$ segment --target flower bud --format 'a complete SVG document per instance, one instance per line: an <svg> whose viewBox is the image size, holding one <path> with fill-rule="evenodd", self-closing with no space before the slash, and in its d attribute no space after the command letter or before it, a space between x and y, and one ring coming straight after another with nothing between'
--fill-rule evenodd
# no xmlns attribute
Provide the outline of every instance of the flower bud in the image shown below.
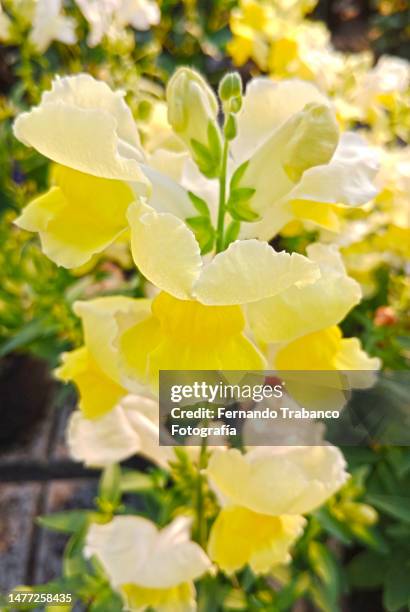
<svg viewBox="0 0 410 612"><path fill-rule="evenodd" d="M214 93L202 76L190 68L183 67L177 70L168 83L166 94L168 106L168 120L173 129L192 151L194 159L203 173L210 177L216 175L220 154L221 137L217 122L218 102Z"/></svg>
<svg viewBox="0 0 410 612"><path fill-rule="evenodd" d="M290 179L295 182L299 180L304 171L311 167L328 163L333 155L337 145L339 136L337 123L333 112L327 105L312 103L305 106L303 111L294 116L290 132L290 137L283 151L282 158L283 168Z"/></svg>
<svg viewBox="0 0 410 612"><path fill-rule="evenodd" d="M221 81L218 90L219 96L222 102L227 102L233 98L242 97L242 83L240 75L236 72L232 72L225 75Z"/></svg>
<svg viewBox="0 0 410 612"><path fill-rule="evenodd" d="M226 122L224 128L224 134L227 140L231 141L232 140L236 137L237 133L237 122L235 117L233 114L229 114L227 118L226 117Z"/></svg>
<svg viewBox="0 0 410 612"><path fill-rule="evenodd" d="M361 525L365 525L370 526L376 523L378 519L378 514L375 509L371 506L367 504L363 503L345 501L342 505L341 509L346 519Z"/></svg>

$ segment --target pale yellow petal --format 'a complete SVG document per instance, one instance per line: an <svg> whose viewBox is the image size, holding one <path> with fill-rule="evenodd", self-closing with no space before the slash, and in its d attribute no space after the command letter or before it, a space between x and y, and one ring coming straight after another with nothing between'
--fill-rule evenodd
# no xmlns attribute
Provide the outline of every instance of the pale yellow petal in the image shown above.
<svg viewBox="0 0 410 612"><path fill-rule="evenodd" d="M135 325L149 315L151 302L146 299L134 299L121 296L112 296L93 299L88 301L76 302L74 306L74 311L82 319L85 343L90 353L105 375L120 383L122 379L120 368L118 348L115 344L118 336L130 327Z"/></svg>
<svg viewBox="0 0 410 612"><path fill-rule="evenodd" d="M159 288L181 299L188 299L192 294L192 288L199 275L202 264L199 246L194 235L185 223L172 214L166 213L158 213L151 208L137 202L129 208L128 217L131 230L131 245L132 253L135 263L144 276Z"/></svg>
<svg viewBox="0 0 410 612"><path fill-rule="evenodd" d="M123 100L123 92L112 92L105 82L98 81L85 74L70 77L58 78L53 82L52 90L43 94L40 105L20 115L16 120L14 126L14 135L26 145L34 148L43 155L56 162L82 172L105 178L128 180L140 184L140 193L146 193L148 182L140 168L139 162L143 161L143 154L139 144L137 129L133 122L131 112Z"/></svg>
<svg viewBox="0 0 410 612"><path fill-rule="evenodd" d="M39 232L42 249L49 258L59 265L69 268L78 267L90 260L93 255L102 251L127 229L126 209L134 199L133 192L125 182L94 177L63 166L56 166L53 173L54 186L46 193L38 197L29 204L15 222L18 226L29 231Z"/></svg>
<svg viewBox="0 0 410 612"><path fill-rule="evenodd" d="M79 406L86 418L92 419L97 418L110 411L127 393L125 389L103 373L85 346L68 353L64 353L62 357L62 365L57 369L55 373L58 378L66 382L73 382L79 390Z"/></svg>
<svg viewBox="0 0 410 612"><path fill-rule="evenodd" d="M290 80L284 80L277 83L267 77L259 77L251 80L247 87L243 102L243 107L238 116L238 136L233 142L232 148L235 159L239 164L249 158L254 150L267 139L273 131L293 115L301 111L305 105L310 103L329 104L326 98L315 86L310 83L296 79Z"/></svg>
<svg viewBox="0 0 410 612"><path fill-rule="evenodd" d="M321 268L321 277L313 283L300 287L293 286L280 294L255 303L248 306L248 315L251 327L260 341L274 343L291 341L299 337L339 323L354 306L361 300L361 290L359 284L347 275L339 253L335 248L320 244L310 245L307 250L309 258Z"/></svg>
<svg viewBox="0 0 410 612"><path fill-rule="evenodd" d="M245 241L237 241L231 244L227 250L217 255L210 264L205 267L194 289L196 299L205 304L218 304L222 305L251 303L278 294L296 284L312 282L318 275L318 266L299 254L290 255L284 252L276 253L267 243L253 239Z"/></svg>

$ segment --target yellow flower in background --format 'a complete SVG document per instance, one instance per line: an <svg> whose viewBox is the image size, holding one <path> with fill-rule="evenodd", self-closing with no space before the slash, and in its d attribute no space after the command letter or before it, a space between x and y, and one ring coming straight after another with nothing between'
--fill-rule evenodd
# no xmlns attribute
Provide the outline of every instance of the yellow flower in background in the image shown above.
<svg viewBox="0 0 410 612"><path fill-rule="evenodd" d="M354 370L378 370L380 366L380 360L376 358L370 358L362 348L358 338L343 338L342 333L339 327L333 326L301 337L278 350L274 359L275 366L280 370L322 370L326 371L333 370L347 371Z"/></svg>
<svg viewBox="0 0 410 612"><path fill-rule="evenodd" d="M305 520L301 515L311 511L320 505L343 485L347 478L343 456L336 447L328 446L310 447L260 447L243 454L237 449L213 452L207 470L208 478L222 504L222 509L211 529L208 550L211 559L217 563L222 570L229 574L249 564L256 573L267 573L275 566L289 562L291 546L303 531Z"/></svg>
<svg viewBox="0 0 410 612"><path fill-rule="evenodd" d="M291 558L289 551L294 542L302 535L304 526L306 522L302 516L294 515L271 516L257 513L243 507L230 506L221 510L212 528L208 546L208 552L211 558L222 570L228 574L234 573L248 564L255 573L268 573L272 568L289 562Z"/></svg>
<svg viewBox="0 0 410 612"><path fill-rule="evenodd" d="M237 448L213 453L207 469L208 476L224 506L228 507L237 506L244 507L254 512L271 516L304 514L312 511L322 504L342 486L347 479L346 466L342 453L338 448L330 445L306 447L257 447L243 454Z"/></svg>
<svg viewBox="0 0 410 612"><path fill-rule="evenodd" d="M194 581L204 575L211 567L210 561L200 546L190 540L190 520L183 517L178 518L164 528L159 530L154 523L144 518L136 516L116 516L111 522L104 525L92 524L87 534L85 552L88 557L95 556L102 565L113 588L120 593L127 609L138 612L154 608L158 612L181 611L192 612L196 610Z"/></svg>

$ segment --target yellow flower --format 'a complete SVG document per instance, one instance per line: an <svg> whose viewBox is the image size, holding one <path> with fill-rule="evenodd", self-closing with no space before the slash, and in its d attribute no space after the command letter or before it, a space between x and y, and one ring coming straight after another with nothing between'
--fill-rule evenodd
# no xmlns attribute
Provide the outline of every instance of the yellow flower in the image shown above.
<svg viewBox="0 0 410 612"><path fill-rule="evenodd" d="M239 570L248 563L255 573L266 573L276 565L290 562L289 548L302 533L306 521L302 516L294 515L271 516L254 512L244 507L231 506L221 510L212 528L208 546L208 552L211 559L224 571L229 574Z"/></svg>
<svg viewBox="0 0 410 612"><path fill-rule="evenodd" d="M126 393L125 389L103 373L86 347L81 348L62 355L62 364L56 371L56 376L60 379L66 382L73 381L78 389L80 396L79 406L87 418L97 418L111 410Z"/></svg>
<svg viewBox="0 0 410 612"><path fill-rule="evenodd" d="M346 315L361 299L361 289L357 282L347 275L341 256L335 247L317 243L310 245L307 249L308 258L320 267L320 277L314 282L301 287L297 286L292 287L278 295L247 306L247 310L251 327L259 341L264 343L285 344L312 333L337 324L343 320Z"/></svg>
<svg viewBox="0 0 410 612"><path fill-rule="evenodd" d="M330 445L306 447L256 447L244 454L236 449L230 449L226 451L216 451L212 454L207 470L208 476L217 493L227 507L240 506L257 513L272 516L305 514L315 509L343 485L348 476L345 470L345 461L339 449Z"/></svg>
<svg viewBox="0 0 410 612"><path fill-rule="evenodd" d="M129 391L139 392L140 388L127 386L127 382L122 377L119 366L118 351L113 343L118 333L119 319L124 330L130 323L134 324L141 318L146 317L149 310L149 302L143 299L137 300L119 297L98 298L88 302L76 303L75 308L75 313L81 317L83 323L85 346L62 355L62 364L55 372L57 377L64 381L73 381L79 390L80 397L79 406L85 417L89 419L98 418L110 411Z"/></svg>
<svg viewBox="0 0 410 612"><path fill-rule="evenodd" d="M124 92L113 92L106 83L94 79L85 73L80 75L54 79L51 90L43 93L40 104L29 111L19 115L14 124L14 132L16 137L27 146L31 146L45 156L61 165L102 178L133 181L140 193L147 193L147 180L142 172L140 165L144 160L144 154L141 148L138 133L129 108L124 101Z"/></svg>
<svg viewBox="0 0 410 612"><path fill-rule="evenodd" d="M135 197L131 188L125 182L101 178L79 172L63 166L58 165L53 168L52 179L53 185L49 191L33 200L23 211L21 215L14 223L26 230L39 233L43 251L51 259L59 265L69 268L80 266L90 260L93 255L100 252L117 239L128 228L126 214L128 207Z"/></svg>
<svg viewBox="0 0 410 612"><path fill-rule="evenodd" d="M252 188L256 190L249 200L249 207L262 218L254 223L242 223L240 237L269 240L283 227L295 218L306 220L333 230L338 228L335 210L340 207L361 205L372 199L377 193L373 180L378 168L378 156L359 135L347 132L339 138L335 119L327 98L311 84L296 79L277 83L267 78L256 78L248 84L241 111L238 115L238 135L232 144L234 168L248 162L237 184L237 188Z"/></svg>
<svg viewBox="0 0 410 612"><path fill-rule="evenodd" d="M326 446L311 447L258 447L242 455L237 449L213 452L207 470L211 484L222 501L223 507L211 530L208 549L211 558L227 573L235 572L248 564L256 573L266 573L276 565L286 563L290 560L289 549L302 532L305 522L302 515L316 508L341 487L347 477L343 456L336 447Z"/></svg>
<svg viewBox="0 0 410 612"><path fill-rule="evenodd" d="M381 366L378 358L371 358L362 350L360 342L357 338L343 338L340 328L336 326L332 326L299 338L277 351L275 359L275 366L280 370L339 370L343 371L356 370L376 370Z"/></svg>
<svg viewBox="0 0 410 612"><path fill-rule="evenodd" d="M136 516L117 516L109 523L104 525L92 524L87 535L85 552L86 556L96 556L102 565L113 588L121 594L126 608L135 612L141 612L155 607L156 612L193 612L196 608L194 582L210 569L211 563L202 549L189 539L190 521L182 517L176 519L161 531L149 520Z"/></svg>
<svg viewBox="0 0 410 612"><path fill-rule="evenodd" d="M240 306L207 306L195 301L181 300L163 292L153 300L151 316L125 331L118 340L124 367L129 377L149 383L155 388L160 370L254 370L263 369L265 362L263 357L256 347L244 334L245 320Z"/></svg>

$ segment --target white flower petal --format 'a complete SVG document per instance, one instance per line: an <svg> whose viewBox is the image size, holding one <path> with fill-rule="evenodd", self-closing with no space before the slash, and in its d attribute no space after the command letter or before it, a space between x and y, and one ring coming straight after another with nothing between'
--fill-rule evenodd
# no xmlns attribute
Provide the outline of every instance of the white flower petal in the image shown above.
<svg viewBox="0 0 410 612"><path fill-rule="evenodd" d="M86 556L96 555L102 564L113 586L118 587L125 584L133 584L147 588L170 588L196 579L209 569L211 564L203 550L195 543L189 540L189 521L181 517L176 519L168 526L160 531L148 520L134 516L116 516L110 523L103 525L92 524L89 530L86 543Z"/></svg>
<svg viewBox="0 0 410 612"><path fill-rule="evenodd" d="M170 213L181 219L187 218L196 214L195 208L194 208L186 190L181 186L180 182L150 166L145 165L141 168L153 187L147 203L156 211L162 213ZM177 155L169 152L161 151L166 154L166 158Z"/></svg>
<svg viewBox="0 0 410 612"><path fill-rule="evenodd" d="M301 200L355 206L364 204L370 200L378 193L373 181L378 171L378 155L374 150L368 147L366 143L359 135L351 133L345 133L341 137L335 153L329 164L312 167L305 171L300 181L286 197L287 201Z"/></svg>
<svg viewBox="0 0 410 612"><path fill-rule="evenodd" d="M145 277L159 288L181 299L190 299L193 285L199 276L202 264L199 246L194 235L184 222L173 215L168 213L158 213L151 208L140 203L136 203L131 205L128 211L128 218L131 230L131 249L135 263Z"/></svg>
<svg viewBox="0 0 410 612"><path fill-rule="evenodd" d="M194 288L195 297L203 304L228 305L254 302L279 293L297 283L311 282L318 277L318 266L299 254L290 255L284 252L276 253L267 243L256 240L247 240L233 242L227 250L215 256L211 263L204 267L201 275Z"/></svg>
<svg viewBox="0 0 410 612"><path fill-rule="evenodd" d="M250 157L255 149L259 146L269 137L273 130L277 128L294 114L302 110L306 104L314 102L325 104L329 104L327 99L313 84L296 79L282 81L278 83L267 77L260 77L251 80L247 87L242 108L238 116L238 135L232 144L232 152L236 162L241 163Z"/></svg>
<svg viewBox="0 0 410 612"><path fill-rule="evenodd" d="M53 83L51 91L43 93L40 105L25 113L20 114L14 125L14 135L27 146L31 146L47 157L65 166L100 177L133 181L140 183L140 193L146 193L148 182L141 170L139 162L143 161L143 154L139 144L139 137L129 109L123 100L124 92L114 92L104 83L84 74L71 77L57 78Z"/></svg>

